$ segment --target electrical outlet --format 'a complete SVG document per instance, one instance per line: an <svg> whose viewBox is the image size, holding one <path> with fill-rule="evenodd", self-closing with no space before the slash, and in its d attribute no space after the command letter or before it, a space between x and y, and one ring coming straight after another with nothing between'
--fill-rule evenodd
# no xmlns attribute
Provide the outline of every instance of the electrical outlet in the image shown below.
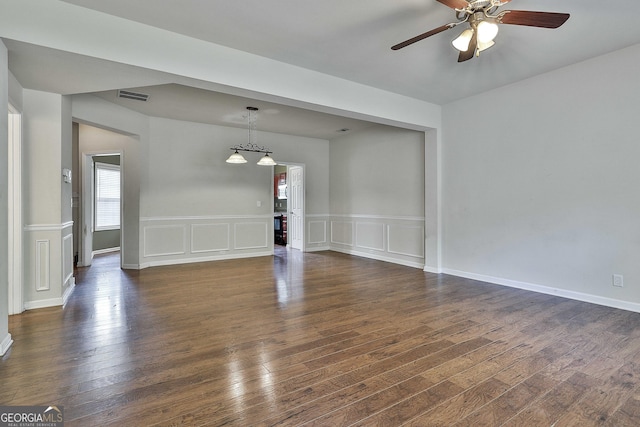
<svg viewBox="0 0 640 427"><path fill-rule="evenodd" d="M612 282L613 286L619 287L623 287L624 286L623 281L623 275L619 274L613 274L612 278Z"/></svg>

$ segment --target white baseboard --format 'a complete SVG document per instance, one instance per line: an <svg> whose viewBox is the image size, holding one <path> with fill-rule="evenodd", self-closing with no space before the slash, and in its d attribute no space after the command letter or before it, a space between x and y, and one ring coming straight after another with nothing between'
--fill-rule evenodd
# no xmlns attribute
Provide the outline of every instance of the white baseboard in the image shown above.
<svg viewBox="0 0 640 427"><path fill-rule="evenodd" d="M56 298L41 300L31 301L25 302L25 310L30 310L43 308L54 307L63 305L63 300L61 296L60 298Z"/></svg>
<svg viewBox="0 0 640 427"><path fill-rule="evenodd" d="M441 274L443 269L434 267L427 266L426 265L423 267L423 271L430 273L437 274Z"/></svg>
<svg viewBox="0 0 640 427"><path fill-rule="evenodd" d="M122 248L118 247L113 247L115 248L109 248L92 251L92 258L96 255L104 254L114 252L118 252Z"/></svg>
<svg viewBox="0 0 640 427"><path fill-rule="evenodd" d="M0 344L0 357L5 355L4 354L6 353L13 343L13 341L10 333L7 333L7 334L4 338Z"/></svg>
<svg viewBox="0 0 640 427"><path fill-rule="evenodd" d="M589 294L573 291L561 289L530 283L466 272L452 269L443 269L442 273L456 276L481 281L504 286L557 296L589 303L621 309L634 312L640 312L640 304Z"/></svg>
<svg viewBox="0 0 640 427"><path fill-rule="evenodd" d="M62 297L62 305L65 306L69 299L75 288L75 277L71 277L69 284L66 289Z"/></svg>
<svg viewBox="0 0 640 427"><path fill-rule="evenodd" d="M420 262L415 262L399 259L371 253L357 251L338 248L333 247L329 249L336 252L348 254L365 258L373 259L386 262L402 265L415 268L423 269L424 265Z"/></svg>
<svg viewBox="0 0 640 427"><path fill-rule="evenodd" d="M305 251L308 252L313 252L326 251L331 250L329 246L325 246L319 247L307 247Z"/></svg>
<svg viewBox="0 0 640 427"><path fill-rule="evenodd" d="M236 259L268 256L272 256L274 252L254 252L256 253L238 254L231 254L214 256L193 258L164 260L160 261L152 261L140 264L139 269L143 269L151 267L162 266L176 265L193 263L208 262L212 261Z"/></svg>

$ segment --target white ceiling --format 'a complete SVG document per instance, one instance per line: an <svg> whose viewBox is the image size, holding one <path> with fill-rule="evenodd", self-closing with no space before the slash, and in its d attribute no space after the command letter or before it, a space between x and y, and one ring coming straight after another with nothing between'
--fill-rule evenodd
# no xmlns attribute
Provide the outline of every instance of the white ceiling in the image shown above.
<svg viewBox="0 0 640 427"><path fill-rule="evenodd" d="M156 0L65 0L70 3L134 21L251 53L418 99L441 105L594 57L640 43L640 28L637 24L640 8L639 0L618 0L614 2L591 0L515 0L500 9L549 11L570 13L571 17L562 27L553 30L501 24L495 46L467 62L457 63L457 53L449 43L461 32L461 27L439 34L398 51L391 51L390 46L426 31L455 20L454 11L434 0L330 0L316 1L290 0L207 0L166 0L159 4ZM153 92L151 100L180 99L185 107L204 102L218 105L210 115L217 118L209 120L204 113L197 121L231 124L247 105L248 99L232 100L227 94L203 93L183 85L164 85L168 83L181 83L179 79L159 73L8 40L10 68L24 86L65 94L95 92L106 98L115 98L114 89L135 87L146 93ZM272 130L330 139L337 129L367 126L364 122L323 114L317 117L317 130L281 129L274 125ZM172 112L150 102L146 107L151 115L189 114L181 107ZM295 109L266 103L257 106L264 110L283 110L280 117L296 114ZM261 117L264 126L269 122Z"/></svg>

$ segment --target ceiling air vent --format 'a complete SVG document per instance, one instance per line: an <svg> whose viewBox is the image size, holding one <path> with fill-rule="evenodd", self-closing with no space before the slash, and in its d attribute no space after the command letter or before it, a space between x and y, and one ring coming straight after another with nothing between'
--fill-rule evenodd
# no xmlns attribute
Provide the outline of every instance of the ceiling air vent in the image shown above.
<svg viewBox="0 0 640 427"><path fill-rule="evenodd" d="M118 97L146 102L148 100L149 96L150 95L139 93L133 92L125 90L118 90Z"/></svg>

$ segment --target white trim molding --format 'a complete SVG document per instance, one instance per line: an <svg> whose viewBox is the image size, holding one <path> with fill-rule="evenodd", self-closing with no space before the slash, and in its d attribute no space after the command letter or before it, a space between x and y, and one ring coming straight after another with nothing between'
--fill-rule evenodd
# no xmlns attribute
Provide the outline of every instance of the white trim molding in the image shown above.
<svg viewBox="0 0 640 427"><path fill-rule="evenodd" d="M328 223L330 227L329 234L329 246L330 250L422 269L425 267L425 218L416 216L401 216L357 214L349 215L330 215Z"/></svg>
<svg viewBox="0 0 640 427"><path fill-rule="evenodd" d="M269 255L273 255L273 214L231 216L227 215L158 217L144 217L140 222L140 227L143 238L141 247L143 256L138 266L128 266L122 268L135 268L142 269L153 266L178 264Z"/></svg>
<svg viewBox="0 0 640 427"><path fill-rule="evenodd" d="M108 253L117 252L121 250L120 246L116 247L101 249L93 251L92 252L92 257L94 257L96 255L104 254Z"/></svg>
<svg viewBox="0 0 640 427"><path fill-rule="evenodd" d="M36 291L48 291L51 289L50 274L50 240L46 239L37 239L35 242L35 287Z"/></svg>
<svg viewBox="0 0 640 427"><path fill-rule="evenodd" d="M29 310L59 306L63 306L63 300L62 296L57 298L45 299L25 302L25 310Z"/></svg>
<svg viewBox="0 0 640 427"><path fill-rule="evenodd" d="M75 277L71 277L69 284L64 292L63 296L62 297L62 302L63 308L67 303L75 288Z"/></svg>
<svg viewBox="0 0 640 427"><path fill-rule="evenodd" d="M7 333L7 334L4 338L0 343L0 357L5 355L13 343L13 341L12 337L10 333Z"/></svg>
<svg viewBox="0 0 640 427"><path fill-rule="evenodd" d="M445 269L441 270L445 274L481 281L499 285L562 297L594 304L616 308L634 312L640 312L640 304L621 300L573 291L555 288L542 285L501 278L466 272L453 269Z"/></svg>
<svg viewBox="0 0 640 427"><path fill-rule="evenodd" d="M61 224L33 224L24 226L24 231L30 232L37 231L61 231L65 229L69 228L73 226L73 221L69 221Z"/></svg>

